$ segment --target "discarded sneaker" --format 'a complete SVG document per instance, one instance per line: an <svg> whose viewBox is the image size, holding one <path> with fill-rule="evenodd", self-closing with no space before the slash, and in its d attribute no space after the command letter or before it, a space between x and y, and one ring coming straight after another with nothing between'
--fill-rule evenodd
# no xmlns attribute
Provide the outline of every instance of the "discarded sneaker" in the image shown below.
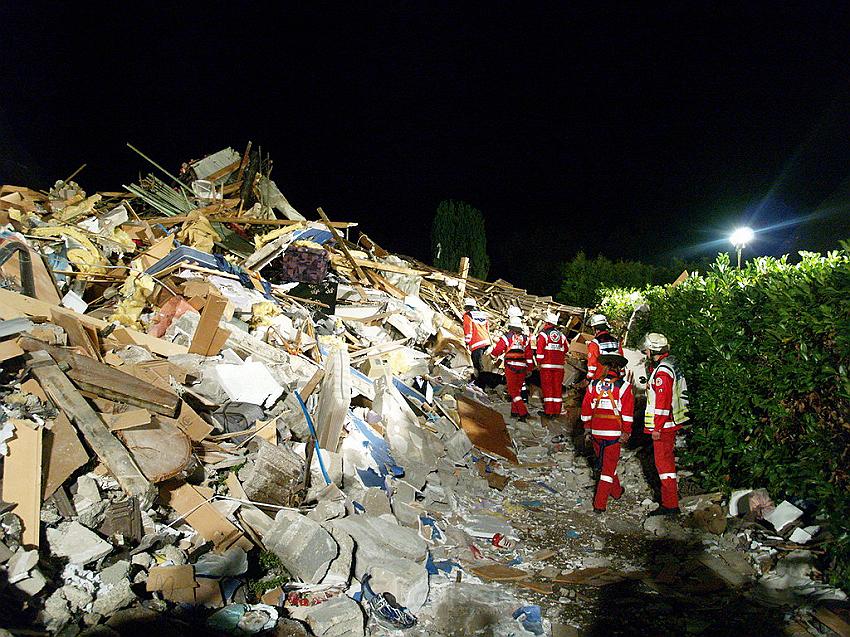
<svg viewBox="0 0 850 637"><path fill-rule="evenodd" d="M511 549L516 546L516 542L500 533L496 533L493 537L491 541L492 545L500 548L507 549Z"/></svg>
<svg viewBox="0 0 850 637"><path fill-rule="evenodd" d="M366 575L361 584L364 599L368 605L371 615L377 623L387 628L406 629L413 627L417 622L416 617L406 608L400 605L391 593L385 592L379 595L374 592L369 584L372 575Z"/></svg>
<svg viewBox="0 0 850 637"><path fill-rule="evenodd" d="M679 516L680 512L679 508L670 508L661 506L656 509L647 515L651 517L654 516Z"/></svg>

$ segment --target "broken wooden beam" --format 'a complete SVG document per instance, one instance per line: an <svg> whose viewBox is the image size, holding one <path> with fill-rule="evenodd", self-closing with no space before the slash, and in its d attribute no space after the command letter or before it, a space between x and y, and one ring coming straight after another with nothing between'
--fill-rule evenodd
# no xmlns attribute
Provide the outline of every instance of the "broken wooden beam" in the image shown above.
<svg viewBox="0 0 850 637"><path fill-rule="evenodd" d="M130 496L139 498L145 508L149 507L156 491L138 467L127 449L118 441L93 409L74 386L69 379L52 360L48 362L43 359L47 354L41 356L30 356L34 359L41 358L31 370L36 379L54 404L61 409L82 434L89 446L114 476L124 491Z"/></svg>
<svg viewBox="0 0 850 637"><path fill-rule="evenodd" d="M20 345L26 352L45 351L54 361L70 365L67 375L79 389L116 402L120 402L150 410L156 413L172 417L176 415L180 397L175 392L158 387L89 357L77 354L69 349L53 346L29 337L21 337Z"/></svg>

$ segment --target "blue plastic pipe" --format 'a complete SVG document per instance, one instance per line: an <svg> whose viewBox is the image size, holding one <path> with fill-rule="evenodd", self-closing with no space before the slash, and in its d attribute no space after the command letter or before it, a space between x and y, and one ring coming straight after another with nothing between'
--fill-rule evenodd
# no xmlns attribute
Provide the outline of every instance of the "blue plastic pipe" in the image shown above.
<svg viewBox="0 0 850 637"><path fill-rule="evenodd" d="M300 405L306 419L313 440L321 471L325 480L327 485L330 485L332 481L330 479L322 459L321 451L319 446L317 434L313 423L306 406L297 389L294 393ZM310 469L308 466L307 468L308 472Z"/></svg>

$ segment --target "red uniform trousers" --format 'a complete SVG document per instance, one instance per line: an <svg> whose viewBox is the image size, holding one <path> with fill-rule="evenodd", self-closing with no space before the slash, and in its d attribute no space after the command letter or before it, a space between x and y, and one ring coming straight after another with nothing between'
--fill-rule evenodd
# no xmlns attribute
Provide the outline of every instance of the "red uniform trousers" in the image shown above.
<svg viewBox="0 0 850 637"><path fill-rule="evenodd" d="M605 447L602 462L602 468L593 503L595 509L606 510L608 498L620 499L624 491L617 476L616 471L622 447L618 441ZM592 442L595 455L599 457L600 443L603 439L593 435Z"/></svg>
<svg viewBox="0 0 850 637"><path fill-rule="evenodd" d="M674 450L676 431L670 428L661 430L661 436L659 440L653 440L653 445L655 464L659 475L661 487L661 503L664 508L678 508L678 489Z"/></svg>
<svg viewBox="0 0 850 637"><path fill-rule="evenodd" d="M506 377L507 391L511 399L511 414L517 416L527 416L529 412L525 403L522 398L522 389L525 383L526 371L513 371L510 367L506 365L505 374Z"/></svg>
<svg viewBox="0 0 850 637"><path fill-rule="evenodd" d="M562 389L564 374L563 366L559 369L546 368L540 367L540 373L541 391L543 398L544 413L548 415L560 415L562 411Z"/></svg>

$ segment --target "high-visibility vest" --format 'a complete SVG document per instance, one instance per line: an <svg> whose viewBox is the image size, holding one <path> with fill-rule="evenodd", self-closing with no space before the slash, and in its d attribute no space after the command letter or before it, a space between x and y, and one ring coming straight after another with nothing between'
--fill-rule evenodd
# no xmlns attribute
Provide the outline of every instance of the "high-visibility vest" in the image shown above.
<svg viewBox="0 0 850 637"><path fill-rule="evenodd" d="M661 427L665 429L677 428L689 419L688 412L688 390L685 377L679 369L673 357L667 356L660 361L658 365L653 371L647 383L647 402L644 422L646 429L652 430L656 428L655 419L656 415L669 416ZM659 408L657 404L655 389L656 385L669 387L672 398L669 410ZM669 414L660 412L668 410Z"/></svg>

